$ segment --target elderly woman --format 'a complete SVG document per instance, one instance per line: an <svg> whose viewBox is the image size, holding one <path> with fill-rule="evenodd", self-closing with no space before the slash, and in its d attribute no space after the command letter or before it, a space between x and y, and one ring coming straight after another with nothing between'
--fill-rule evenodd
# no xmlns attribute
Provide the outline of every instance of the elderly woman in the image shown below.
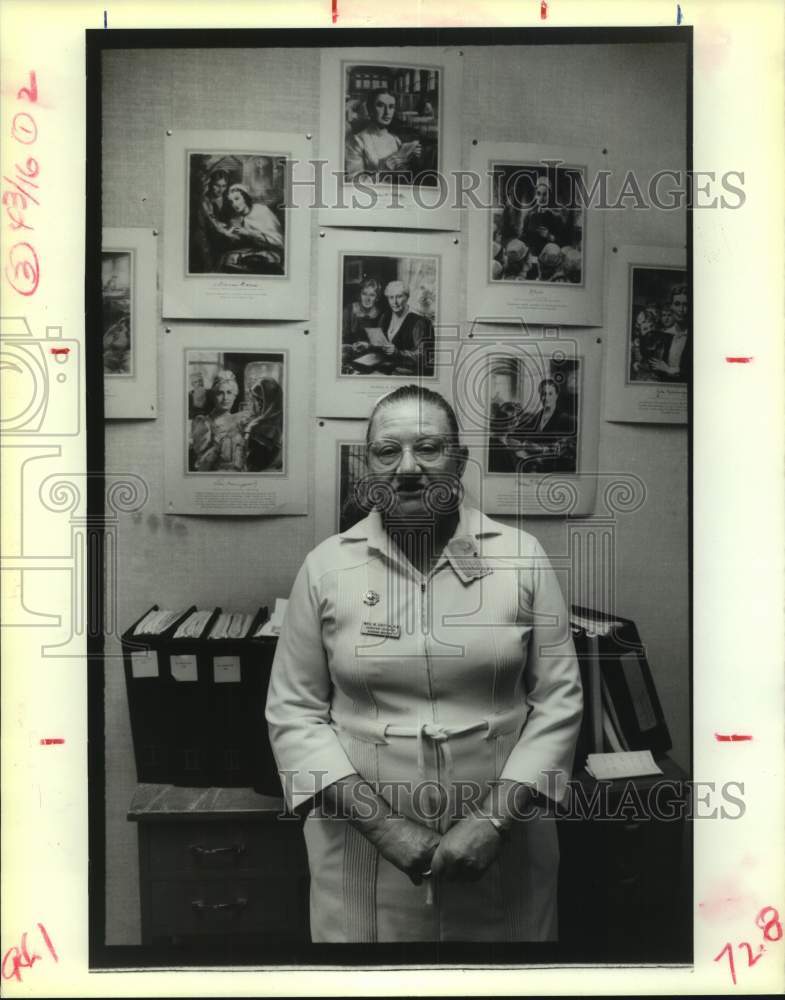
<svg viewBox="0 0 785 1000"><path fill-rule="evenodd" d="M310 810L304 827L311 875L311 933L317 942L554 940L557 934L556 911L558 852L555 822L542 806L546 796L558 802L565 796L581 714L581 686L564 601L545 553L533 536L493 521L462 503L461 479L467 459L453 409L439 394L416 386L404 386L383 397L373 409L367 431L368 494L375 508L350 529L325 541L309 554L294 583L273 666L267 705L270 738L290 808Z"/></svg>
<svg viewBox="0 0 785 1000"><path fill-rule="evenodd" d="M348 136L345 151L345 179L349 181L361 178L377 181L379 174L394 174L412 169L414 161L422 155L422 146L419 140L404 142L388 129L395 119L396 97L387 89L378 89L370 92L366 101L368 123L366 127Z"/></svg>

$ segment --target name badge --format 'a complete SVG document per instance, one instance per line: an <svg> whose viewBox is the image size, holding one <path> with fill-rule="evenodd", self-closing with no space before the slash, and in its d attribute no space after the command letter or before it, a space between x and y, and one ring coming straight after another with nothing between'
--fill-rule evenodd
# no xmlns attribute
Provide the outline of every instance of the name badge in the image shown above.
<svg viewBox="0 0 785 1000"><path fill-rule="evenodd" d="M361 634L365 635L396 639L400 639L400 626L371 622L363 622L361 628Z"/></svg>

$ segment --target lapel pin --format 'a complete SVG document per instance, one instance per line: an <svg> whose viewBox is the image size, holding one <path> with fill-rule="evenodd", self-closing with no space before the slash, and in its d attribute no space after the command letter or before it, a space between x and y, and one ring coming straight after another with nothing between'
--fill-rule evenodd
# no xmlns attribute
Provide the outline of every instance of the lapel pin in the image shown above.
<svg viewBox="0 0 785 1000"><path fill-rule="evenodd" d="M372 590L367 590L363 596L363 601L366 605L373 606L380 602L380 595L376 591Z"/></svg>

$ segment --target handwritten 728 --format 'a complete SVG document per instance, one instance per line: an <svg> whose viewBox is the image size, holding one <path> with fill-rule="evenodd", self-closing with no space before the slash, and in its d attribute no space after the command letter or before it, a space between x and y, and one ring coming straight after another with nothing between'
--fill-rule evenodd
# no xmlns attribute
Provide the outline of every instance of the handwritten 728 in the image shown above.
<svg viewBox="0 0 785 1000"><path fill-rule="evenodd" d="M35 963L44 957L35 950L31 951L28 942L28 932L23 932L19 945L14 945L5 951L2 961L2 980L15 979L22 982L22 969L32 969ZM40 922L36 925L41 940L50 955L55 962L59 961L54 945L44 925Z"/></svg>
<svg viewBox="0 0 785 1000"><path fill-rule="evenodd" d="M756 918L755 923L766 942L772 943L781 940L783 936L783 930L778 910L771 906L766 906L760 910ZM766 943L758 943L756 954L754 953L752 945L746 941L738 942L737 950L746 952L747 967L751 968L766 954ZM732 946L730 942L726 942L722 949L713 959L716 963L727 956L731 978L735 987L737 983L736 970Z"/></svg>

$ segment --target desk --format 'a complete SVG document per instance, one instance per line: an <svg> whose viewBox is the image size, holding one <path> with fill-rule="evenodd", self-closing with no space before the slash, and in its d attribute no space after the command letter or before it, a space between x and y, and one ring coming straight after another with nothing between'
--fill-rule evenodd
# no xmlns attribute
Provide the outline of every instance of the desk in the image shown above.
<svg viewBox="0 0 785 1000"><path fill-rule="evenodd" d="M280 819L284 801L243 788L192 788L154 784L139 784L126 817L138 823L142 944L162 942L185 946L230 941L241 945L265 940L308 941L308 867L299 818Z"/></svg>

